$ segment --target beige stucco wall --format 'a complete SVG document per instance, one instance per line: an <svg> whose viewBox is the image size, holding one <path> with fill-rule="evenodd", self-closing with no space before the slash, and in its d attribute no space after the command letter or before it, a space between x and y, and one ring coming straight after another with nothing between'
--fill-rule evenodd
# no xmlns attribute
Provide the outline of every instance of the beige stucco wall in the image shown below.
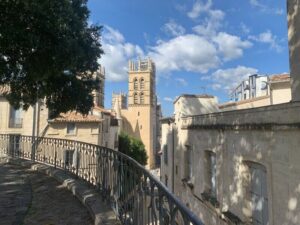
<svg viewBox="0 0 300 225"><path fill-rule="evenodd" d="M250 210L247 205L244 174L244 161L256 162L266 167L267 175L267 188L269 220L269 225L295 225L300 223L300 153L299 149L300 141L300 131L299 127L300 121L300 103L289 103L277 105L244 110L216 113L192 117L183 118L182 126L178 127L178 133L175 139L175 165L179 172L175 176L175 188L174 193L198 215L203 220L204 224L226 224L221 212L229 210L245 222L249 222ZM201 196L205 189L206 182L205 177L204 154L207 150L215 152L217 157L217 198L220 204L220 208L216 208L204 201ZM192 149L192 181L194 188L190 188L182 179L184 178L184 153L188 144ZM170 170L171 164L162 166L162 181L165 174L171 177ZM163 135L168 133L168 126L163 126Z"/></svg>
<svg viewBox="0 0 300 225"><path fill-rule="evenodd" d="M5 134L19 134L31 136L32 135L33 119L33 108L31 107L26 111L22 112L23 123L22 124L22 128L9 128L10 110L10 105L7 100L3 97L0 96L0 133Z"/></svg>
<svg viewBox="0 0 300 225"><path fill-rule="evenodd" d="M101 143L101 136L98 129L100 125L100 123L75 123L76 128L75 129L75 134L67 134L67 123L50 123L48 131L45 136L46 137L54 138L58 138L77 141L85 142L98 145Z"/></svg>
<svg viewBox="0 0 300 225"><path fill-rule="evenodd" d="M225 111L237 110L242 109L254 108L259 107L266 106L271 104L270 100L270 96L264 96L260 97L254 98L248 100L244 100L242 101L229 103L221 105L220 106L220 110ZM276 96L277 98L277 95Z"/></svg>
<svg viewBox="0 0 300 225"><path fill-rule="evenodd" d="M291 101L291 87L290 82L285 82L281 83L275 83L271 84L271 103L274 104L279 104L289 102Z"/></svg>
<svg viewBox="0 0 300 225"><path fill-rule="evenodd" d="M174 102L174 108L175 120L183 116L196 115L208 113L217 112L219 111L217 98L215 97L186 97L183 95L184 96L180 96L176 102Z"/></svg>

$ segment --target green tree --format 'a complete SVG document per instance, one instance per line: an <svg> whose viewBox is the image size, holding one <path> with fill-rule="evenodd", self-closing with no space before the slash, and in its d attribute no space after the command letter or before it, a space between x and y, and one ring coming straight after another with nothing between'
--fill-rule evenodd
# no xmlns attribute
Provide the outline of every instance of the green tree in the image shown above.
<svg viewBox="0 0 300 225"><path fill-rule="evenodd" d="M125 154L134 159L142 165L146 165L147 163L147 155L144 144L143 145L142 141L136 138L130 136L124 133L121 133L119 136L119 151Z"/></svg>
<svg viewBox="0 0 300 225"><path fill-rule="evenodd" d="M98 60L103 52L101 48L100 39L101 26L88 25L89 12L86 0L2 0L0 2L0 85L9 85L11 90L5 95L12 105L18 109L21 105L25 109L32 105L39 99L46 99L46 103L50 110L55 114L72 110L76 110L82 113L86 114L93 105L93 99L91 91L97 88L98 82L93 79L91 73L95 72L99 67Z"/></svg>

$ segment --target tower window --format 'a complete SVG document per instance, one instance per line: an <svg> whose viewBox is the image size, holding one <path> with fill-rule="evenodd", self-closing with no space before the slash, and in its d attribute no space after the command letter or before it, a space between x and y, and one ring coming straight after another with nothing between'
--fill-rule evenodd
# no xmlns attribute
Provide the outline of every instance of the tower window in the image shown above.
<svg viewBox="0 0 300 225"><path fill-rule="evenodd" d="M138 94L136 93L134 93L134 104L138 104Z"/></svg>
<svg viewBox="0 0 300 225"><path fill-rule="evenodd" d="M144 93L141 93L140 96L140 104L144 104Z"/></svg>
<svg viewBox="0 0 300 225"><path fill-rule="evenodd" d="M138 81L136 77L134 80L134 90L137 90L138 88Z"/></svg>
<svg viewBox="0 0 300 225"><path fill-rule="evenodd" d="M144 78L141 78L140 83L140 89L144 89L145 87L145 83L144 85L145 81L144 83Z"/></svg>

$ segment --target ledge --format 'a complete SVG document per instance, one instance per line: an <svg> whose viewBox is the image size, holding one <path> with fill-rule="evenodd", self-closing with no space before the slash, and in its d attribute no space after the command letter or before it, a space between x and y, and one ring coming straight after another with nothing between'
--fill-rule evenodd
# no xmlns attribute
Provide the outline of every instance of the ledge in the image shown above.
<svg viewBox="0 0 300 225"><path fill-rule="evenodd" d="M32 162L25 160L16 159L8 158L7 162L24 166L28 166L32 168L31 169L49 176L54 178L66 188L73 193L88 210L90 214L94 220L94 225L119 225L120 223L116 218L116 216L112 209L108 206L106 202L102 201L101 195L95 190L90 187L87 183L80 179L76 179L74 175L68 173L60 169L55 168L43 164Z"/></svg>

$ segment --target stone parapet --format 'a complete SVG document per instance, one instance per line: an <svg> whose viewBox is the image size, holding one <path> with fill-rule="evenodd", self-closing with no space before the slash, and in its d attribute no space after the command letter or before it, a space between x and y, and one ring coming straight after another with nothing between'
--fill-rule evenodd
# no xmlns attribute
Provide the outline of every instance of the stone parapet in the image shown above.
<svg viewBox="0 0 300 225"><path fill-rule="evenodd" d="M232 128L236 129L241 128L268 129L289 127L300 128L300 119L299 115L300 111L300 102L294 102L292 103L288 103L263 107L240 110L222 112L200 115L186 117L182 117L182 129L197 128L212 128L221 129Z"/></svg>

